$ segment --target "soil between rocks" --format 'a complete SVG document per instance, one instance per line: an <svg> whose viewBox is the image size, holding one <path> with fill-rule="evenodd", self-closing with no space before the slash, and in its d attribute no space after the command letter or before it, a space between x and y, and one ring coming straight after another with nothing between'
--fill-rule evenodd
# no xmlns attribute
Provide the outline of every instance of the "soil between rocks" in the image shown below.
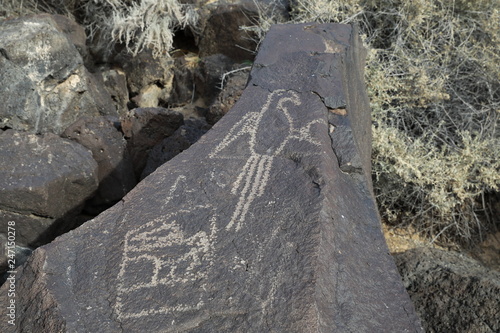
<svg viewBox="0 0 500 333"><path fill-rule="evenodd" d="M430 247L443 250L459 252L477 260L487 267L495 270L500 271L500 231L489 233L483 237L483 241L469 249L465 249L459 246L454 244L446 246L442 246L425 238L421 235L412 227L397 227L391 226L382 222L382 227L385 238L391 254L401 253L414 248L425 247Z"/></svg>

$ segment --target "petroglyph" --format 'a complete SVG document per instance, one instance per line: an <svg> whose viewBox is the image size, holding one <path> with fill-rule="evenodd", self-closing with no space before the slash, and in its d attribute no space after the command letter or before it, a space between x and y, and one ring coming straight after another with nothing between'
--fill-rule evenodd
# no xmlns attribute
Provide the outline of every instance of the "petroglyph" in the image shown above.
<svg viewBox="0 0 500 333"><path fill-rule="evenodd" d="M125 236L123 256L118 275L117 297L115 308L119 320L130 318L138 318L155 314L168 314L196 310L203 305L202 295L194 290L190 305L180 304L175 300L175 296L170 297L172 302L155 302L155 297L167 293L175 295L175 286L180 283L188 285L197 281L207 278L209 269L213 264L213 247L216 237L216 222L217 216L210 205L194 205L188 209L179 209L147 223L137 229L128 231ZM179 176L173 184L165 201L166 207L174 197L185 193L185 176ZM207 220L206 230L199 230L195 232L190 232L183 229L185 222L201 216ZM151 308L139 310L133 306L136 297L152 299ZM138 281L138 276L149 277Z"/></svg>
<svg viewBox="0 0 500 333"><path fill-rule="evenodd" d="M283 152L284 148L290 140L295 139L308 142L314 145L321 145L311 135L311 126L322 122L319 118L299 128L295 127L293 118L287 105L300 106L301 102L297 92L284 90L277 90L268 95L266 102L260 110L248 113L230 129L228 134L224 138L209 155L210 158L240 159L249 155L247 160L231 189L231 193L239 196L234 212L226 227L227 231L233 228L237 231L241 229L251 205L256 198L262 196L270 176L274 158ZM231 151L230 145L243 135L249 136L248 143L250 152ZM275 129L271 133L269 123L273 124ZM265 122L268 126L260 126Z"/></svg>

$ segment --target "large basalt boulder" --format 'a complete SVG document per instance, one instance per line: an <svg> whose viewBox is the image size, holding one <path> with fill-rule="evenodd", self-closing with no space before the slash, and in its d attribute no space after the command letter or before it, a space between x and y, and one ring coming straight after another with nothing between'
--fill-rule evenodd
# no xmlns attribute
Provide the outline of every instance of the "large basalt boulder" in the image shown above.
<svg viewBox="0 0 500 333"><path fill-rule="evenodd" d="M97 188L97 165L89 150L78 144L49 133L42 136L8 130L0 133L0 145L3 157L0 161L0 208L17 212L34 214L40 216L57 218L63 216L87 199Z"/></svg>
<svg viewBox="0 0 500 333"><path fill-rule="evenodd" d="M0 132L0 151L2 155L0 159L0 234L8 235L10 221L14 221L15 241L18 246L31 247L42 245L54 238L50 233L57 235L57 230L66 229L66 231L76 226L75 215L79 213L85 202L94 192L97 188L97 164L92 157L91 152L79 144L59 137L50 133L40 136L12 130ZM5 249L5 243L0 240L1 249Z"/></svg>
<svg viewBox="0 0 500 333"><path fill-rule="evenodd" d="M396 262L406 287L414 303L426 332L468 332L487 333L500 332L500 272L488 269L477 261L464 255L451 251L427 248L417 248L395 255Z"/></svg>
<svg viewBox="0 0 500 333"><path fill-rule="evenodd" d="M1 304L9 302L7 290L14 283L18 297L15 323L18 329L27 332L384 332L422 332L421 327L385 242L368 178L370 171L370 116L362 74L364 52L356 32L350 26L334 24L277 25L268 33L251 73L251 81L232 110L195 144L159 168L145 179L117 204L81 227L36 250L21 270L0 291ZM333 133L345 133L352 148L333 141L341 138ZM10 333L13 329L6 321L0 321L0 330ZM343 171L340 167L350 162L357 167ZM0 314L5 318L7 309L3 307Z"/></svg>
<svg viewBox="0 0 500 333"><path fill-rule="evenodd" d="M75 33L68 37L65 33L68 29L60 26L61 17L54 18L48 14L38 16L24 17L0 22L0 90L0 126L39 133L51 132L58 134L82 115L116 114L111 98L84 65L84 61L77 47L83 48L81 38L74 37Z"/></svg>

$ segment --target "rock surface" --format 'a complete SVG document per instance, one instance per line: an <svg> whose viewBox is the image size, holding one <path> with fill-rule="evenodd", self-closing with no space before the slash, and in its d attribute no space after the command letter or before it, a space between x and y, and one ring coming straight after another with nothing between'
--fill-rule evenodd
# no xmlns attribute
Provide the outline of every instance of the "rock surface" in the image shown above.
<svg viewBox="0 0 500 333"><path fill-rule="evenodd" d="M468 332L487 333L500 332L500 273L485 267L475 260L455 252L428 248L418 248L394 256L406 287L422 320L425 331L430 333L437 332Z"/></svg>
<svg viewBox="0 0 500 333"><path fill-rule="evenodd" d="M210 107L206 115L207 122L212 125L219 121L233 106L240 97L248 81L249 72L246 66L236 69L233 73L226 75L226 76L221 84L222 89L217 96L214 102Z"/></svg>
<svg viewBox="0 0 500 333"><path fill-rule="evenodd" d="M62 27L57 23L63 19L59 16L39 15L0 22L0 92L0 128L5 127L39 133L52 132L58 135L69 125L82 115L116 114L111 98L106 91L86 68L78 47L82 47L80 38L75 37L78 33L73 33L68 37L64 32L68 28Z"/></svg>
<svg viewBox="0 0 500 333"><path fill-rule="evenodd" d="M221 54L212 55L202 58L196 58L196 63L192 64L194 59L189 54L183 57L179 57L175 60L176 66L174 72L175 78L171 98L169 103L173 105L180 105L192 102L206 106L210 105L219 91L220 82L223 74L232 70L235 63L228 57Z"/></svg>
<svg viewBox="0 0 500 333"><path fill-rule="evenodd" d="M130 111L122 121L122 129L127 141L127 145L132 161L135 174L138 180L146 164L149 152L153 147L167 137L173 134L183 123L183 116L180 112L159 107L157 108L137 108Z"/></svg>
<svg viewBox="0 0 500 333"><path fill-rule="evenodd" d="M175 131L172 135L166 138L160 143L153 147L153 148L149 153L147 162L141 176L142 180L157 169L157 168L188 148L199 140L199 138L209 130L211 126L202 118L188 118L181 127Z"/></svg>
<svg viewBox="0 0 500 333"><path fill-rule="evenodd" d="M370 184L370 117L362 73L364 52L356 32L349 26L333 24L319 25L277 25L268 33L252 70L250 83L232 110L192 147L171 160L145 179L120 202L83 226L36 250L16 276L17 328L25 332L403 332L421 332L420 324L384 241ZM0 291L0 302L7 302L7 282ZM7 332L14 330L6 321L0 321L0 331ZM337 133L345 133L346 144L332 141L344 139ZM357 168L341 169L350 163ZM5 318L7 309L3 307L0 314Z"/></svg>
<svg viewBox="0 0 500 333"><path fill-rule="evenodd" d="M255 56L254 51L256 48L258 38L250 32L240 28L243 26L252 26L256 24L263 13L272 11L277 20L278 17L286 18L288 15L288 1L284 0L212 0L197 0L195 1L200 10L200 33L196 34L198 47L202 57L217 54L224 54L235 61L240 62L246 60L253 60Z"/></svg>
<svg viewBox="0 0 500 333"><path fill-rule="evenodd" d="M87 199L97 188L97 164L94 160L90 151L77 143L59 137L50 133L41 136L8 130L0 134L0 146L2 150L2 156L9 156L0 160L0 207L5 210L55 218L62 217Z"/></svg>
<svg viewBox="0 0 500 333"><path fill-rule="evenodd" d="M92 157L91 152L79 144L59 137L50 133L41 136L10 130L0 132L0 150L2 157L0 161L0 234L8 235L8 221L15 221L15 241L18 246L28 246L33 247L41 245L53 239L50 230L57 234L54 229L70 229L76 225L74 216L81 210L86 199L90 197L97 188L97 164ZM0 247L5 250L5 242L0 237Z"/></svg>
<svg viewBox="0 0 500 333"><path fill-rule="evenodd" d="M125 50L116 55L113 62L121 66L126 76L129 93L134 97L132 99L138 107L157 107L161 102L166 103L170 97L172 89L174 60L168 57L153 57L151 50L147 48L142 52L133 56Z"/></svg>
<svg viewBox="0 0 500 333"><path fill-rule="evenodd" d="M95 205L115 203L119 200L135 186L136 182L131 159L127 149L127 144L121 133L115 128L112 122L105 117L82 117L64 131L62 136L77 142L91 151L94 159L98 165L98 172L99 188L92 200Z"/></svg>

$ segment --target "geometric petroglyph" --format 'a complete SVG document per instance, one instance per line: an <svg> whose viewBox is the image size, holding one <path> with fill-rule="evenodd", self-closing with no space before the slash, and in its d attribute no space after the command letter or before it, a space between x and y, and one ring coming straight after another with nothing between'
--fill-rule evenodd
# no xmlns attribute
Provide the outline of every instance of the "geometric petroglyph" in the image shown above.
<svg viewBox="0 0 500 333"><path fill-rule="evenodd" d="M216 216L209 205L196 205L188 209L181 209L151 221L134 230L128 231L125 236L123 256L118 275L117 296L115 308L119 320L130 318L136 318L156 314L173 314L198 309L203 303L200 292L194 291L189 305L180 304L175 300L176 288L181 283L187 285L208 277L208 271L213 264L213 246L216 235ZM206 219L206 230L199 230L195 232L190 232L183 229L184 222L201 217ZM167 206L177 191L186 191L178 188L180 183L185 183L185 176L179 176L171 188L165 202ZM135 307L135 300L150 299L151 308Z"/></svg>
<svg viewBox="0 0 500 333"><path fill-rule="evenodd" d="M262 195L269 179L273 163L273 159L281 153L289 141L293 139L301 141L306 141L319 147L320 143L314 140L311 135L311 126L322 122L319 118L299 128L295 128L293 118L286 104L297 106L302 105L299 96L295 91L277 90L269 94L261 110L248 113L232 127L224 138L209 155L210 158L238 159L242 156L249 156L239 175L233 185L231 193L239 196L234 212L226 227L227 231L234 227L236 231L240 230L253 201ZM229 147L241 136L248 136L249 151L239 152L230 151ZM270 131L272 127L274 127L274 131Z"/></svg>

